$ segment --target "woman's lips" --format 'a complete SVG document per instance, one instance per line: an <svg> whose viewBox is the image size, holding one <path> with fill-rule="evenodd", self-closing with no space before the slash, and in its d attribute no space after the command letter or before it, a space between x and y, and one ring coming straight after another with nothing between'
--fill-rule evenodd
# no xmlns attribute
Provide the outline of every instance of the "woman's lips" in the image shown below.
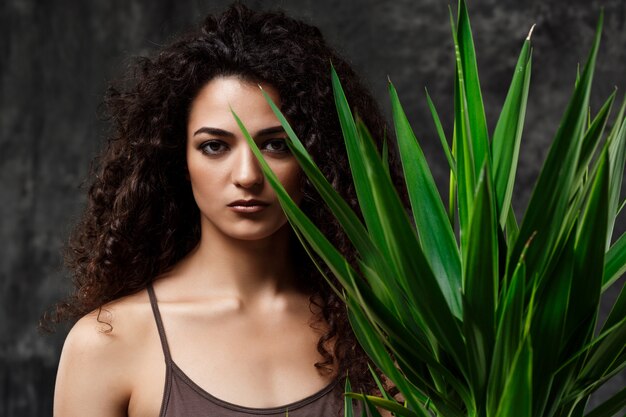
<svg viewBox="0 0 626 417"><path fill-rule="evenodd" d="M254 199L239 199L241 200L234 201L228 205L233 211L241 213L253 213L261 211L270 204L263 201Z"/></svg>

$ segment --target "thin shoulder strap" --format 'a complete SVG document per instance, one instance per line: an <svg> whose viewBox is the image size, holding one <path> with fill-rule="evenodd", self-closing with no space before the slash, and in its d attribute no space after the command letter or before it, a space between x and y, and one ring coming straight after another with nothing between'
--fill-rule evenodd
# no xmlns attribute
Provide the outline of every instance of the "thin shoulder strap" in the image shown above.
<svg viewBox="0 0 626 417"><path fill-rule="evenodd" d="M162 320L159 310L155 293L151 282L147 287L148 292L152 309L154 315L158 330L161 342L162 347L166 362L169 366L171 363L171 356Z"/></svg>

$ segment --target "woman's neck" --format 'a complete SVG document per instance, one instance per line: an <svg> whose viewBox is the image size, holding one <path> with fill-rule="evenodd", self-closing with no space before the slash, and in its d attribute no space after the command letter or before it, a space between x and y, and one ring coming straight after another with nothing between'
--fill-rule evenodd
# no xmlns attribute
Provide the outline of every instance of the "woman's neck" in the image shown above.
<svg viewBox="0 0 626 417"><path fill-rule="evenodd" d="M255 240L246 240L236 239L217 233L207 233L203 230L202 236L198 244L173 270L173 274L190 285L196 295L200 296L217 294L230 297L236 297L242 304L255 304L275 299L298 290L298 284L290 250L291 239L295 238L289 224L285 224L282 228L267 238Z"/></svg>

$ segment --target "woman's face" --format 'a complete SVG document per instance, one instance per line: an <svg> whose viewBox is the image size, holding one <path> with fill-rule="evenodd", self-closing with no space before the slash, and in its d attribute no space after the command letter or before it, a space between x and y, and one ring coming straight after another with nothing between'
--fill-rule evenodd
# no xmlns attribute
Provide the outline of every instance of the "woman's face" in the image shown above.
<svg viewBox="0 0 626 417"><path fill-rule="evenodd" d="M217 233L244 240L255 240L270 236L283 226L287 221L274 191L264 177L260 165L239 128L231 112L231 108L240 118L263 154L265 159L294 201L298 204L303 196L300 188L301 168L287 146L285 133L276 117L262 95L258 85L231 76L214 78L203 87L192 102L187 127L186 160L193 194L201 214L202 233ZM279 106L280 99L275 89L265 84L264 89ZM246 207L252 199L261 203ZM242 199L244 203L235 203Z"/></svg>

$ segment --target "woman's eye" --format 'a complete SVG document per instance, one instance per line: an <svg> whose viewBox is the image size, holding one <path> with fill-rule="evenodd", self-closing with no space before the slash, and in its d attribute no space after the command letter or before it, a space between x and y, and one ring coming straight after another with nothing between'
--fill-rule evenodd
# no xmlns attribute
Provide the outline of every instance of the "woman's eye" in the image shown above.
<svg viewBox="0 0 626 417"><path fill-rule="evenodd" d="M290 152L290 150L287 145L285 139L277 139L273 140L268 140L265 144L266 149L270 152L277 153L286 153Z"/></svg>
<svg viewBox="0 0 626 417"><path fill-rule="evenodd" d="M200 148L201 148L202 152L209 155L213 155L221 153L224 149L224 145L222 142L218 141L210 141L203 143Z"/></svg>

